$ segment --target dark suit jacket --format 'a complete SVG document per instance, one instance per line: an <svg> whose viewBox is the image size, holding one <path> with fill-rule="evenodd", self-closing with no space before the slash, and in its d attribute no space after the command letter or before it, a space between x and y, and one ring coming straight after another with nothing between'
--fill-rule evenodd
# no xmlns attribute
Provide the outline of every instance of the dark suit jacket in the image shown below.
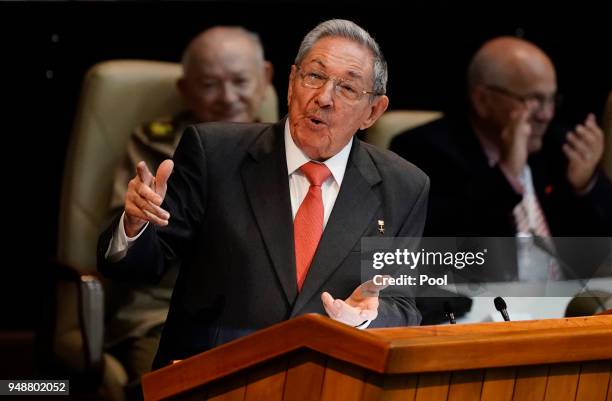
<svg viewBox="0 0 612 401"><path fill-rule="evenodd" d="M431 178L431 190L425 236L514 237L516 232L513 210L523 197L516 193L497 165L490 168L486 155L466 118L444 118L398 135L391 143L391 150L413 163L423 170ZM532 172L534 187L552 235L557 237L612 236L612 186L604 174L598 172L594 188L585 196L577 196L566 179L567 161L561 149L567 131L552 123L545 137L542 150L530 157L528 162ZM514 279L516 272L516 248L506 246L514 240L501 244L497 241L497 247L505 248L496 253L505 255L506 268L491 269L493 281ZM567 263L583 262L582 256L565 254L564 258ZM592 241L585 241L601 250L597 255L589 255L599 260L607 255L606 251ZM557 246L559 250L576 249L578 239L572 239L569 246ZM496 248L495 243L487 245Z"/></svg>
<svg viewBox="0 0 612 401"><path fill-rule="evenodd" d="M333 296L344 299L360 284L360 237L378 235L377 220L384 219L387 236L420 236L424 225L429 184L427 177L418 169L390 152L380 150L355 139L340 191L301 292L296 289L293 227L285 152L284 120L276 124L202 124L187 129L174 156L175 166L163 206L171 213L170 225L164 229L149 225L122 260L113 264L106 262L104 255L118 220L101 236L98 251L99 268L104 274L139 280L157 277L178 258L182 264L154 366L159 368L173 359L181 359L292 317L311 312L324 313L320 298L321 291L329 291ZM378 318L372 322L371 327L412 325L420 323L420 316L411 297L381 298Z"/></svg>

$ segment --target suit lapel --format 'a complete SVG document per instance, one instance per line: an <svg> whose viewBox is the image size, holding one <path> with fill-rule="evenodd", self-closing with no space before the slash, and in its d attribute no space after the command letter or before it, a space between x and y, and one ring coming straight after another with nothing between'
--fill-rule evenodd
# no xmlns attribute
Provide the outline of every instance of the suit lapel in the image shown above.
<svg viewBox="0 0 612 401"><path fill-rule="evenodd" d="M348 255L355 245L361 238L379 207L380 200L375 191L374 186L382 180L375 166L367 153L361 146L359 140L355 139L348 162L342 185L303 286L292 311L291 317L296 316L302 308L313 296L319 292L321 287ZM354 266L350 268L360 269L360 266Z"/></svg>
<svg viewBox="0 0 612 401"><path fill-rule="evenodd" d="M293 228L284 140L284 129L285 119L265 130L255 142L249 151L251 157L246 160L241 169L242 179L267 250L280 283L290 305L294 302L297 292L294 251Z"/></svg>

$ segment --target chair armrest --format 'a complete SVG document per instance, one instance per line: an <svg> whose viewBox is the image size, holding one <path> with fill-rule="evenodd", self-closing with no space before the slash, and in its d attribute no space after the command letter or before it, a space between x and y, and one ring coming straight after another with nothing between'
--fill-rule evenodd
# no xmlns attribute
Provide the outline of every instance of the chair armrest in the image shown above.
<svg viewBox="0 0 612 401"><path fill-rule="evenodd" d="M56 265L55 274L56 283L67 282L76 285L76 300L68 300L67 303L76 302L76 306L78 330L82 341L78 344L72 343L81 349L76 350L81 353L83 365L82 369L84 374L93 382L99 382L102 378L104 360L103 355L104 331L104 291L102 283L95 271L82 272L68 265ZM74 297L74 292L58 290L57 297L58 304L62 306L61 297ZM65 313L74 313L74 308L64 310L57 308L57 315ZM56 336L59 334L56 329Z"/></svg>

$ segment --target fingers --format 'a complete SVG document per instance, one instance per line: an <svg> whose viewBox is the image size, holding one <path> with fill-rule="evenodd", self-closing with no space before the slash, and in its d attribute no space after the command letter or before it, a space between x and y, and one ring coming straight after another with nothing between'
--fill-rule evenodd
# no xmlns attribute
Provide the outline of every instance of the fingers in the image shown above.
<svg viewBox="0 0 612 401"><path fill-rule="evenodd" d="M129 182L125 200L125 212L131 218L149 221L157 225L166 226L168 223L170 215L167 211L160 207L163 201L167 185L166 183L173 169L173 162L169 160L163 162L158 169L161 179L152 176L149 170L144 162L139 162L136 167L137 175ZM161 188L160 193L156 193L153 187L161 180Z"/></svg>
<svg viewBox="0 0 612 401"><path fill-rule="evenodd" d="M582 156L568 144L567 143L562 146L562 149L567 158L571 161L577 161L582 162L583 160Z"/></svg>
<svg viewBox="0 0 612 401"><path fill-rule="evenodd" d="M162 201L160 196L156 194L148 187L135 178L130 183L128 186L128 191L126 194L126 202L125 207L126 213L144 220L150 221L156 224L164 226L168 224L170 214L159 206Z"/></svg>
<svg viewBox="0 0 612 401"><path fill-rule="evenodd" d="M354 304L349 300L345 301L338 299L334 299L329 293L325 292L320 296L325 310L329 317L333 319L344 323L348 325L355 326L359 325L366 320L375 320L378 314L378 297L368 298L367 302L361 302Z"/></svg>
<svg viewBox="0 0 612 401"><path fill-rule="evenodd" d="M590 164L597 164L603 153L603 132L596 122L593 114L589 114L586 119L583 125L580 124L576 126L574 131L568 132L567 139L569 145L574 152L565 152L570 160L581 160Z"/></svg>
<svg viewBox="0 0 612 401"><path fill-rule="evenodd" d="M321 299L325 310L328 315L333 319L337 319L341 312L341 303L335 303L334 298L327 292L323 292L321 295Z"/></svg>
<svg viewBox="0 0 612 401"><path fill-rule="evenodd" d="M360 285L361 294L365 297L378 297L380 292L388 286L388 280L384 280L387 284L376 285L373 280L369 280ZM386 275L382 278L388 278L391 276Z"/></svg>
<svg viewBox="0 0 612 401"><path fill-rule="evenodd" d="M564 145L570 147L574 151L573 154L579 159L586 162L593 157L592 154L591 148L589 144L585 138L576 133L578 130L578 126L576 132L571 132L567 135L567 139L568 143Z"/></svg>
<svg viewBox="0 0 612 401"><path fill-rule="evenodd" d="M154 186L154 191L158 194L163 197L165 194L167 186L167 182L169 178L172 173L174 165L173 161L169 159L165 159L160 165L157 170L156 175L154 181L155 185Z"/></svg>
<svg viewBox="0 0 612 401"><path fill-rule="evenodd" d="M530 113L526 106L516 110L511 113L510 120L507 126L503 129L501 137L502 138L501 145L500 163L511 175L515 177L519 176L526 163L528 154L528 140L532 130L528 120Z"/></svg>
<svg viewBox="0 0 612 401"><path fill-rule="evenodd" d="M151 186L153 179L153 177L146 164L144 161L140 161L136 166L137 174L140 179L145 185L150 186Z"/></svg>
<svg viewBox="0 0 612 401"><path fill-rule="evenodd" d="M510 116L509 127L509 134L515 136L519 135L521 137L528 137L531 131L530 127L528 123L529 118L530 114L530 110L526 107L522 107L512 111Z"/></svg>
<svg viewBox="0 0 612 401"><path fill-rule="evenodd" d="M164 226L168 224L169 219L169 215L165 211L167 218L159 217L160 215L149 211L149 210L141 208L132 203L127 203L125 209L126 216L132 218L136 218L145 221L149 221L157 225Z"/></svg>

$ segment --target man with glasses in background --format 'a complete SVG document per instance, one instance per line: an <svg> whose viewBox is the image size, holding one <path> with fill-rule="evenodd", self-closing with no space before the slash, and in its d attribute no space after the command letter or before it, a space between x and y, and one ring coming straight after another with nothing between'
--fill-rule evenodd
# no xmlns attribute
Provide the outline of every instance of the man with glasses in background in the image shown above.
<svg viewBox="0 0 612 401"><path fill-rule="evenodd" d="M427 177L413 165L387 151L375 148L354 138L356 131L370 127L388 107L386 92L387 66L377 43L364 29L347 20L329 20L318 25L303 39L289 77L288 117L275 124L239 124L217 123L195 125L186 130L172 160L162 162L154 177L142 161L128 187L123 212L100 238L98 254L99 269L109 276L154 280L178 259L182 263L154 366L158 367L206 350L281 321L307 313L321 313L352 327L418 325L421 317L410 296L378 297L381 288L361 280L361 238L380 235L380 221L384 221L384 236L420 237L424 225L429 184Z"/></svg>
<svg viewBox="0 0 612 401"><path fill-rule="evenodd" d="M555 68L547 55L532 43L513 37L499 37L486 42L473 57L468 72L469 115L457 116L452 115L399 135L392 141L391 150L420 167L431 179L430 203L425 236L517 237L610 236L612 229L612 185L598 167L603 151L603 133L592 114L569 131L551 123L558 98ZM494 269L487 272L490 280L556 280L575 277L555 260L540 264L537 253L556 254L554 249L536 249L536 254L522 255L520 249L513 249L505 260L511 267Z"/></svg>

